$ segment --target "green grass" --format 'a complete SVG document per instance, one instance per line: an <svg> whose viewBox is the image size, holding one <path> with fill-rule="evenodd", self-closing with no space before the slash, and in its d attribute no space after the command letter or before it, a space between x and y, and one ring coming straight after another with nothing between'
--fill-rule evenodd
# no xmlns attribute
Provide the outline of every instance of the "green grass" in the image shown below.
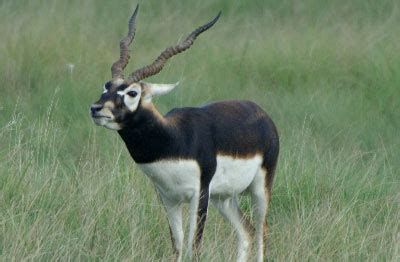
<svg viewBox="0 0 400 262"><path fill-rule="evenodd" d="M282 146L268 219L271 223L269 257L273 261L400 261L400 135L400 5L394 0L319 1L315 0L297 1L170 1L166 2L142 1L129 71L149 63L166 47L176 42L222 9L222 18L213 29L201 36L190 50L172 59L161 73L150 80L156 82L174 82L180 80L181 84L173 93L157 100L156 104L163 113L175 106L199 105L205 102L233 98L254 100L269 112L279 129ZM166 217L152 185L136 167L116 133L93 125L88 113L89 105L99 97L103 83L110 78L110 65L118 56L118 41L125 34L127 20L135 3L129 0L119 1L25 1L4 0L0 2L0 136L0 260L114 260L155 261L171 259L170 240ZM204 241L203 261L229 261L235 258L235 238L231 227L211 208ZM75 64L73 72L68 70L67 63Z"/></svg>

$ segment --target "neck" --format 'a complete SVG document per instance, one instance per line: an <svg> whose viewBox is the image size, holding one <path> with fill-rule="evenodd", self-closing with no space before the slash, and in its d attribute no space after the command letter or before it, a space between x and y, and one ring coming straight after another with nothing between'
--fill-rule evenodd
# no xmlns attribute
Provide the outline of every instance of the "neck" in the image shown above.
<svg viewBox="0 0 400 262"><path fill-rule="evenodd" d="M158 112L152 103L140 106L135 113L124 125L123 129L119 130L118 132L124 141L131 156L138 163L147 163L156 161L164 157L174 144L173 142L175 138L174 131L163 116Z"/></svg>

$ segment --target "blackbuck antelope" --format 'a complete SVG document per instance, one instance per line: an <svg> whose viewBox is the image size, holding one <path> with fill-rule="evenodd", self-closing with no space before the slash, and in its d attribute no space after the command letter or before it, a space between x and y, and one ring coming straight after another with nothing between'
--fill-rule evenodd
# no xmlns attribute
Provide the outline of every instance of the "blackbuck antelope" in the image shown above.
<svg viewBox="0 0 400 262"><path fill-rule="evenodd" d="M160 72L169 58L188 49L194 42L198 35L212 27L220 17L220 12L214 19L193 31L186 39L177 45L164 50L153 63L137 70L124 79L123 70L126 66L130 57L128 47L135 35L135 21L138 11L138 6L129 21L128 35L120 41L120 58L111 66L112 80L106 82L100 99L91 106L91 115L95 123L117 131L125 143L132 158L155 185L167 214L176 261L181 261L184 235L182 225L182 203L189 202L190 214L188 245L189 256L198 255L210 200L220 212L235 228L238 240L238 261L245 261L248 257L248 251L251 241L251 236L255 236L258 261L263 261L267 227L266 216L279 149L279 140L275 125L265 112L253 102L240 100L215 102L198 107L175 108L163 116L157 111L152 102L154 96L163 95L174 89L177 84L154 84L141 81ZM247 192L251 197L254 225L243 215L238 202L238 195Z"/></svg>

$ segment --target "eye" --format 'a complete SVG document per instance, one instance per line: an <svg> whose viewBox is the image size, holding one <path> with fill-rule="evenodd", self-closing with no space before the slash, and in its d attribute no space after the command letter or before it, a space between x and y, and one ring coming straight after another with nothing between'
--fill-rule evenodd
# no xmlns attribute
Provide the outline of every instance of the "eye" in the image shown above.
<svg viewBox="0 0 400 262"><path fill-rule="evenodd" d="M125 94L129 95L131 97L135 97L139 94L135 91L130 91Z"/></svg>

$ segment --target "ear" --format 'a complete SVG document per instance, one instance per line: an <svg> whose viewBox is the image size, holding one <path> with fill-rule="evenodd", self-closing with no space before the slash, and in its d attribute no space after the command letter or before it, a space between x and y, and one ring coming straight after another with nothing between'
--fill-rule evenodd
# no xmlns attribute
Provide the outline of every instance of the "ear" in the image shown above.
<svg viewBox="0 0 400 262"><path fill-rule="evenodd" d="M153 96L157 96L166 94L173 90L178 84L179 86L179 82L178 82L174 84L157 84L142 82L140 82L142 85L145 95L144 97L145 99L150 101Z"/></svg>

